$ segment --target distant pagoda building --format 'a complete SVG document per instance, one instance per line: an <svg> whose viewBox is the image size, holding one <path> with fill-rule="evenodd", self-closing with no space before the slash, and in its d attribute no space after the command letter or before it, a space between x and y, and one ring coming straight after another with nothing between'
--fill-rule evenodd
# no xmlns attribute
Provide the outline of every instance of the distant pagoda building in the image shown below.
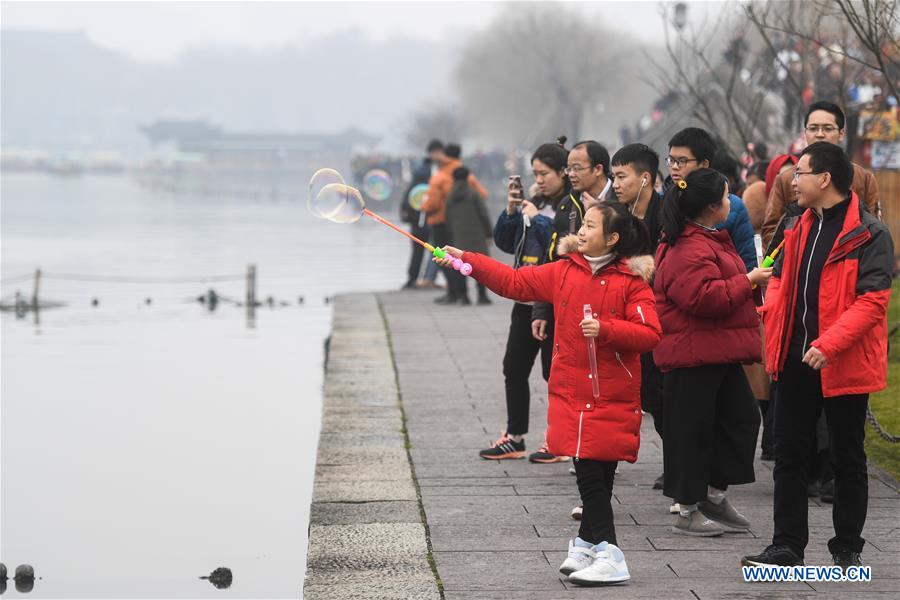
<svg viewBox="0 0 900 600"><path fill-rule="evenodd" d="M140 130L155 147L169 147L182 154L200 155L210 162L267 164L292 163L305 163L333 157L340 157L346 160L354 153L369 152L380 139L353 127L337 134L251 132L245 133L228 132L203 120L176 120L168 119L140 126Z"/></svg>

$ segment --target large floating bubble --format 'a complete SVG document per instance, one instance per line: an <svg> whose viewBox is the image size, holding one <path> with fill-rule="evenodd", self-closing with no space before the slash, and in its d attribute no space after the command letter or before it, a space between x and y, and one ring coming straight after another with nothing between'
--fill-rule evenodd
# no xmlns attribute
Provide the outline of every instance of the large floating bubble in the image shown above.
<svg viewBox="0 0 900 600"><path fill-rule="evenodd" d="M411 189L408 195L408 202L411 208L417 211L420 211L427 197L427 193L429 188L428 184L424 183L420 183Z"/></svg>
<svg viewBox="0 0 900 600"><path fill-rule="evenodd" d="M365 203L359 190L345 184L337 183L332 183L323 187L317 196L315 203L319 215L331 221L338 223L352 223L358 221L363 214Z"/></svg>
<svg viewBox="0 0 900 600"><path fill-rule="evenodd" d="M374 169L367 172L363 178L362 187L367 196L377 201L384 201L390 198L393 188L393 182L391 177L386 171L379 169Z"/></svg>
<svg viewBox="0 0 900 600"><path fill-rule="evenodd" d="M310 180L308 190L308 207L311 213L319 217L328 218L320 212L317 202L317 198L325 186L332 184L344 184L345 182L342 176L336 170L328 168L324 168L316 171Z"/></svg>

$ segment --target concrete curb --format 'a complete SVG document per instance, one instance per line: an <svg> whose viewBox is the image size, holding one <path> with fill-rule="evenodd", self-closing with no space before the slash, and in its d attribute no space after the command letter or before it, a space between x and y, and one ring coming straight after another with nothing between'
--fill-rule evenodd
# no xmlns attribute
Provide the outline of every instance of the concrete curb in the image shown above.
<svg viewBox="0 0 900 600"><path fill-rule="evenodd" d="M440 593L428 559L429 552L419 499L408 456L394 368L387 331L375 296L371 294L340 295L335 299L332 334L327 357L322 419L309 530L309 547L304 597L310 600L357 598L391 598L440 599Z"/></svg>

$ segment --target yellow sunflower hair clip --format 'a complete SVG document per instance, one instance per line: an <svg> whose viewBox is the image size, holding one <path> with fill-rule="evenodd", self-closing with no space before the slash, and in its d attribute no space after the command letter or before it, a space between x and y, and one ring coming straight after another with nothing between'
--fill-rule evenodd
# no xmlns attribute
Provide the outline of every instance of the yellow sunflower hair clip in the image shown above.
<svg viewBox="0 0 900 600"><path fill-rule="evenodd" d="M679 189L684 190L688 187L686 182L684 179L680 179L677 183L677 185Z"/></svg>

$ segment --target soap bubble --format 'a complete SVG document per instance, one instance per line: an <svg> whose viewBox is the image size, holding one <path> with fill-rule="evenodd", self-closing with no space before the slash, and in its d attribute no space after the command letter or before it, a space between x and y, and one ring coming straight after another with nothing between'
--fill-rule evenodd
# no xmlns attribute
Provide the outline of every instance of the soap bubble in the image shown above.
<svg viewBox="0 0 900 600"><path fill-rule="evenodd" d="M326 215L320 213L317 198L325 186L332 184L344 184L345 182L342 176L336 170L328 168L323 168L315 172L310 180L308 190L308 209L316 216L326 218Z"/></svg>
<svg viewBox="0 0 900 600"><path fill-rule="evenodd" d="M408 195L408 202L411 208L417 211L420 211L427 197L427 193L429 188L428 184L424 183L420 183L411 189Z"/></svg>
<svg viewBox="0 0 900 600"><path fill-rule="evenodd" d="M379 169L374 169L369 171L364 175L363 180L362 187L367 196L377 201L384 201L390 198L393 188L393 182L391 177L386 171Z"/></svg>
<svg viewBox="0 0 900 600"><path fill-rule="evenodd" d="M366 206L361 194L357 189L342 183L331 183L323 187L317 196L314 205L318 215L336 223L353 223L360 219Z"/></svg>

